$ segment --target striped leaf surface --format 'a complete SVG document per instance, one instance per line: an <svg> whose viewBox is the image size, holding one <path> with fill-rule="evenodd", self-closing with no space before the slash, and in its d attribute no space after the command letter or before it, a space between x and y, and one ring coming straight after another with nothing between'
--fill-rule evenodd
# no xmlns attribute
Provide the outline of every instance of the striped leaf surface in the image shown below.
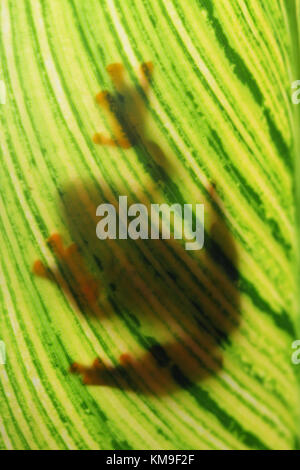
<svg viewBox="0 0 300 470"><path fill-rule="evenodd" d="M291 344L299 335L299 319L295 296L295 249L296 111L291 101L291 81L297 77L297 15L300 3L296 0L189 0L1 0L0 78L6 86L6 104L0 105L1 159L1 288L0 339L5 341L7 360L0 368L0 449L293 449L299 446L299 369L291 363ZM205 243L202 251L186 251L181 240L97 240L95 208L103 202L117 204L119 195L127 195L129 203L205 204Z"/></svg>

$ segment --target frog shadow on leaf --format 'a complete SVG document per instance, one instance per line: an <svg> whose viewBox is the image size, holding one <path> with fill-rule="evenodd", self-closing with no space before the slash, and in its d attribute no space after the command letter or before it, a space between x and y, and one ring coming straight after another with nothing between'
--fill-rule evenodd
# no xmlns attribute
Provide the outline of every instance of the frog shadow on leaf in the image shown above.
<svg viewBox="0 0 300 470"><path fill-rule="evenodd" d="M70 372L81 375L86 385L104 385L135 391L139 393L164 395L180 387L191 390L199 381L216 373L223 367L223 350L230 342L230 335L239 327L238 255L235 242L228 228L222 203L213 184L208 186L195 203L203 203L211 209L203 250L196 252L186 251L182 242L173 239L99 240L96 235L96 226L99 219L96 215L96 208L103 203L112 203L117 208L117 195L127 195L129 204L142 203L149 209L150 203L162 203L155 184L144 191L131 191L126 194L123 189L115 187L115 196L106 192L99 181L99 187L89 181L74 182L65 185L59 197L59 203L73 243L70 247L64 248L61 237L57 234L50 237L49 241L61 263L66 282L81 310L87 314L96 316L101 321L109 321L109 315L117 315L130 329L143 353L135 355L126 350L112 366L97 357L90 366L77 362L72 364ZM173 170L171 162L159 146L145 135L144 129L146 93L152 77L153 67L150 63L141 65L141 103L135 91L124 85L123 68L120 64L112 64L107 68L115 87L115 94L101 92L96 99L106 110L111 121L112 139L96 133L93 140L96 144L127 149L134 147L138 149L147 164L153 180L161 182L169 196L169 204L178 203L182 205L193 201L185 201L178 191L173 191ZM36 264L35 273L45 277L46 268ZM103 311L103 304L108 308Z"/></svg>

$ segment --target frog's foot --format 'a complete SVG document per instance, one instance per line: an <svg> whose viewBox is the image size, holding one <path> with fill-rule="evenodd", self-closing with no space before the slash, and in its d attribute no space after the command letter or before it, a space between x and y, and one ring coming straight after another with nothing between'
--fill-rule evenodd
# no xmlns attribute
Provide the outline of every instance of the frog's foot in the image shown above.
<svg viewBox="0 0 300 470"><path fill-rule="evenodd" d="M117 114L118 114L118 105L116 100L114 96L109 92L105 90L101 92L96 95L96 101L99 105L105 109L109 116L111 122L113 134L114 138L106 137L100 133L96 133L93 138L94 143L99 145L103 145L115 147L120 147L126 149L130 148L132 145L129 140L122 126L119 121Z"/></svg>
<svg viewBox="0 0 300 470"><path fill-rule="evenodd" d="M151 80L153 76L154 67L152 62L144 62L140 67L140 82L145 91L147 91L151 82Z"/></svg>
<svg viewBox="0 0 300 470"><path fill-rule="evenodd" d="M125 70L123 64L119 63L112 63L107 66L106 69L110 77L113 84L118 92L122 93L126 89L125 74ZM140 65L139 72L140 74L139 79L142 86L147 84L148 85L150 84L153 74L154 68L153 63L149 61L150 62L145 62Z"/></svg>
<svg viewBox="0 0 300 470"><path fill-rule="evenodd" d="M79 363L75 362L71 365L70 369L70 373L79 375L82 377L82 381L84 385L105 385L106 381L103 377L103 373L105 372L105 367L100 361L97 357L93 362L91 366L85 366Z"/></svg>
<svg viewBox="0 0 300 470"><path fill-rule="evenodd" d="M113 64L109 64L106 68L106 70L110 76L111 80L117 91L122 92L123 89L125 85L124 68L123 64L119 63L111 63Z"/></svg>
<svg viewBox="0 0 300 470"><path fill-rule="evenodd" d="M126 366L131 365L133 364L133 360L132 356L128 353L123 353L119 358L120 365L122 366Z"/></svg>
<svg viewBox="0 0 300 470"><path fill-rule="evenodd" d="M62 237L58 234L52 234L48 240L48 243L58 259L62 263L62 267L70 283L71 288L77 298L86 305L90 306L94 305L99 296L100 291L99 286L99 282L89 273L79 252L77 245L73 243L67 247L64 247ZM39 260L36 260L33 265L33 273L39 277L45 278L58 283L59 276L52 275L51 271Z"/></svg>
<svg viewBox="0 0 300 470"><path fill-rule="evenodd" d="M88 385L105 385L116 386L116 381L120 380L120 372L122 368L128 371L132 369L134 362L133 358L129 354L125 353L120 356L119 360L119 364L116 366L108 366L101 362L99 358L96 358L90 366L86 366L79 363L75 362L70 366L70 372L81 376L83 384Z"/></svg>

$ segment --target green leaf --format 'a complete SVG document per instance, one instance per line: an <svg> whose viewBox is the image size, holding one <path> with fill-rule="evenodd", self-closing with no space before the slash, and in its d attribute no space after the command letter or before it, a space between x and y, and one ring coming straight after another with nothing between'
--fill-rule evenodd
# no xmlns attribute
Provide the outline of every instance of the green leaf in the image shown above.
<svg viewBox="0 0 300 470"><path fill-rule="evenodd" d="M0 339L5 343L6 364L0 365L0 449L299 449L299 366L292 363L292 342L300 337L297 295L297 229L299 193L299 108L291 101L291 83L300 78L299 53L299 0L193 0L189 1L155 0L1 0L0 80L5 84L6 104L0 104L1 160L1 284ZM96 236L96 207L104 202L117 205L119 195L128 196L128 204L194 204L205 204L205 249L187 252L183 240L99 240Z"/></svg>

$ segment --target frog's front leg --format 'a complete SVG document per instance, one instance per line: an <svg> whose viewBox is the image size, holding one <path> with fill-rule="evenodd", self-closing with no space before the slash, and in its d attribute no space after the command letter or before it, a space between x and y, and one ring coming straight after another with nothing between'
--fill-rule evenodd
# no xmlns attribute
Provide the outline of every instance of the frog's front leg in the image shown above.
<svg viewBox="0 0 300 470"><path fill-rule="evenodd" d="M114 96L110 92L105 90L101 92L96 95L96 100L99 105L106 111L108 115L110 120L114 138L107 137L100 133L96 133L93 138L94 143L104 145L115 147L120 147L126 149L130 148L131 144L118 118L118 104Z"/></svg>

